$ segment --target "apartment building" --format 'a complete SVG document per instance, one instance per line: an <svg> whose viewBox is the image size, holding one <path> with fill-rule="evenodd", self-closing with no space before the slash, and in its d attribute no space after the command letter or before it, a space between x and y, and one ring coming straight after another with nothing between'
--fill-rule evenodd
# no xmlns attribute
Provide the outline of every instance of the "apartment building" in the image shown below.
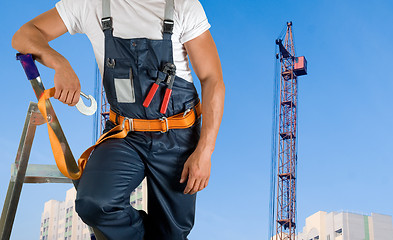
<svg viewBox="0 0 393 240"><path fill-rule="evenodd" d="M71 188L66 193L66 197L64 201L50 200L45 203L44 210L41 217L40 240L90 240L90 233L87 225L82 222L75 210L75 204L76 192L75 188ZM146 179L132 193L130 197L130 204L135 208L139 210L142 209L147 211L147 190Z"/></svg>
<svg viewBox="0 0 393 240"><path fill-rule="evenodd" d="M366 215L340 211L342 212L332 212L328 213L323 211L320 211L306 218L306 223L302 232L298 233L297 240L393 240L393 229L392 216L374 213L370 215Z"/></svg>

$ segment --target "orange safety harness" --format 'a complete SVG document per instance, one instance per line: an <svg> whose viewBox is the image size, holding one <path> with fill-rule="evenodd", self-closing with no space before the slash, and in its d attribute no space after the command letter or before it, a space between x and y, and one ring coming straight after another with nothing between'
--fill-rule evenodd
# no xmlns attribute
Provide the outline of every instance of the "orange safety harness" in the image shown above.
<svg viewBox="0 0 393 240"><path fill-rule="evenodd" d="M135 119L127 118L115 113L111 110L109 119L117 125L109 131L102 135L95 144L82 153L81 157L78 160L78 164L79 172L69 172L67 166L64 149L55 133L49 123L50 119L48 116L46 108L46 100L54 96L55 92L55 88L51 88L44 91L44 92L39 99L38 107L47 124L49 136L53 154L58 168L63 175L73 180L76 180L80 178L86 165L89 156L96 146L108 139L115 138L125 138L130 131L161 132L165 132L171 129L182 129L191 127L201 115L201 105L199 102L194 108L189 109L184 112L167 118L165 117L158 119L149 120L141 119Z"/></svg>

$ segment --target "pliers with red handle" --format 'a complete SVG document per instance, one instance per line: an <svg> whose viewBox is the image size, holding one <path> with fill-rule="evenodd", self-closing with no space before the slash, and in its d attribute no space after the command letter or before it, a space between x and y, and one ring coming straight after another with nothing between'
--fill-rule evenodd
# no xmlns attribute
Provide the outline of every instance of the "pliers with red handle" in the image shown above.
<svg viewBox="0 0 393 240"><path fill-rule="evenodd" d="M143 103L143 107L148 107L150 104L159 86L160 82L165 81L165 82L167 86L162 104L160 110L161 113L164 114L166 113L169 101L171 94L176 72L176 66L172 63L168 63L164 64L162 72L166 74L167 75L166 79L162 79L158 77L156 81L152 86L148 94Z"/></svg>

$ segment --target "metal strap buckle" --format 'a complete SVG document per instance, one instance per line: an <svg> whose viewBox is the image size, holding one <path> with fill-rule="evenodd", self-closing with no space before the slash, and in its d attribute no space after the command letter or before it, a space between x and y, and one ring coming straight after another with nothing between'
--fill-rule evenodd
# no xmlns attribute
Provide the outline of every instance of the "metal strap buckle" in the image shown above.
<svg viewBox="0 0 393 240"><path fill-rule="evenodd" d="M112 29L112 17L106 17L101 19L102 26L102 30L104 31L108 29Z"/></svg>
<svg viewBox="0 0 393 240"><path fill-rule="evenodd" d="M162 117L158 119L161 121L165 121L166 126L166 130L165 131L161 131L159 132L164 133L168 131L169 130L168 119L166 117Z"/></svg>
<svg viewBox="0 0 393 240"><path fill-rule="evenodd" d="M185 111L183 115L183 118L192 110L194 114L195 118L195 123L198 119L198 116L197 111L195 107L196 106L194 106L190 108Z"/></svg>
<svg viewBox="0 0 393 240"><path fill-rule="evenodd" d="M186 110L183 115L183 118L190 112L192 108L190 108Z"/></svg>
<svg viewBox="0 0 393 240"><path fill-rule="evenodd" d="M125 127L125 122L128 121L130 129L128 130L130 131L134 131L133 120L134 119L130 118L124 117L124 119L122 125L122 129L126 128Z"/></svg>
<svg viewBox="0 0 393 240"><path fill-rule="evenodd" d="M163 31L164 33L168 33L172 34L174 25L174 21L173 20L169 20L165 19L164 22Z"/></svg>

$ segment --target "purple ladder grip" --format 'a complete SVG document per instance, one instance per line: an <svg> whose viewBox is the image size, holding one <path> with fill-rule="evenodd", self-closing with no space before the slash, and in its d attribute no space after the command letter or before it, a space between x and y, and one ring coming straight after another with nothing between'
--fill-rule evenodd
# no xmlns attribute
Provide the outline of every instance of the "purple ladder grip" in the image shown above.
<svg viewBox="0 0 393 240"><path fill-rule="evenodd" d="M16 59L20 61L27 77L29 81L35 79L40 76L38 70L31 54L26 54L26 55L19 53L16 55Z"/></svg>

